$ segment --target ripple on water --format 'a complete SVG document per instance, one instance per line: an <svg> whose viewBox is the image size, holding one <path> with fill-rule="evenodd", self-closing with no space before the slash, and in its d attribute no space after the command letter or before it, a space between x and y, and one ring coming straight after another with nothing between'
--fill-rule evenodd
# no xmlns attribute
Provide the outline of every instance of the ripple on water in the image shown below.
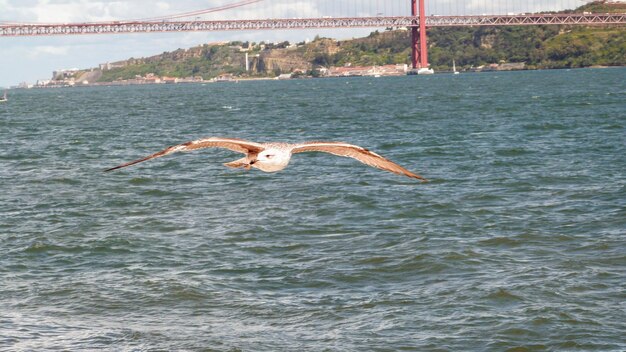
<svg viewBox="0 0 626 352"><path fill-rule="evenodd" d="M23 252L27 254L37 254L53 252L79 252L83 250L82 248L74 246L73 247L69 247L57 245L50 243L42 241L36 241L31 244L23 249Z"/></svg>
<svg viewBox="0 0 626 352"><path fill-rule="evenodd" d="M514 294L507 290L502 288L498 288L498 289L492 292L486 296L486 299L495 303L496 304L511 304L521 302L523 301L522 297Z"/></svg>
<svg viewBox="0 0 626 352"><path fill-rule="evenodd" d="M624 68L608 70L533 71L411 77L249 82L227 85L164 85L57 90L15 90L9 103L0 107L0 254L0 344L10 350L159 350L482 350L515 351L560 350L623 351L623 299L625 158L622 81ZM342 140L366 146L432 180L425 185L348 160L314 152L293 158L290 167L279 173L231 170L219 164L239 156L219 150L174 155L109 174L101 170L173 144L211 135L257 140Z"/></svg>
<svg viewBox="0 0 626 352"><path fill-rule="evenodd" d="M518 247L524 245L522 241L509 237L494 237L486 239L478 241L480 245L486 247L502 247L509 248Z"/></svg>

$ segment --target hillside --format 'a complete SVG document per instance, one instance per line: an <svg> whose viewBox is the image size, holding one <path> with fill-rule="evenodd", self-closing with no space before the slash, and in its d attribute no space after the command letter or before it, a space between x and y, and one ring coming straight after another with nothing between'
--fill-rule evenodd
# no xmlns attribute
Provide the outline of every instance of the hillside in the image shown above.
<svg viewBox="0 0 626 352"><path fill-rule="evenodd" d="M188 49L180 49L146 58L131 59L111 64L109 69L102 70L98 80L103 83L153 74L160 77L201 77L206 80L225 74L241 77L273 77L285 73L298 72L304 74L316 75L319 67L351 65L355 66L401 64L410 63L410 32L405 30L374 31L368 37L342 41L326 38L317 38L309 43L291 44L287 42L277 44L238 42L207 44ZM626 28L622 26L585 27L575 26L516 26L510 27L467 27L435 28L429 29L429 62L436 71L448 71L454 58L457 68L462 70L483 65L506 62L524 62L527 69L562 68L572 68L594 66L626 66ZM626 4L608 4L601 1L581 6L577 11L592 11L601 12L626 11ZM249 58L250 72L245 71L245 55L247 51Z"/></svg>
<svg viewBox="0 0 626 352"><path fill-rule="evenodd" d="M626 2L608 1L605 0L601 1L595 1L581 6L572 12L580 12L603 13L622 13L626 12Z"/></svg>

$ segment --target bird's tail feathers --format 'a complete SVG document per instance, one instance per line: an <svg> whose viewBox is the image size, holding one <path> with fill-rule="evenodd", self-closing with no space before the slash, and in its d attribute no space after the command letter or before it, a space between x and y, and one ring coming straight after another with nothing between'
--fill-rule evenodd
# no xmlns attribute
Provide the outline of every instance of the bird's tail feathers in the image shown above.
<svg viewBox="0 0 626 352"><path fill-rule="evenodd" d="M248 169L250 168L250 164L247 157L243 157L245 158L238 159L227 163L224 163L225 166L232 168L244 168Z"/></svg>

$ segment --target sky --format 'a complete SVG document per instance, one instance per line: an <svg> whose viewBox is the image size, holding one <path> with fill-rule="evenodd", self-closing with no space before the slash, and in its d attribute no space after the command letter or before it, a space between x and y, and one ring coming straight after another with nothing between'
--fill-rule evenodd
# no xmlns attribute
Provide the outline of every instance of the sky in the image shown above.
<svg viewBox="0 0 626 352"><path fill-rule="evenodd" d="M101 63L111 62L132 58L145 57L180 48L188 48L206 43L235 40L260 42L265 41L277 42L286 40L296 42L312 39L317 35L340 39L366 36L376 28L362 29L255 31L162 33L138 34L52 36L28 37L0 37L0 87L12 86L22 82L34 83L38 80L50 79L54 70L97 67ZM152 18L212 8L242 1L238 0L163 0L157 1L137 0L0 0L0 22L47 23L94 22ZM255 3L233 10L210 13L200 18L209 20L239 18L278 18L338 16L400 15L409 12L409 0L261 0ZM429 14L472 14L488 12L530 12L538 6L571 7L579 6L586 0L431 0L425 11ZM525 8L513 8L520 4L524 4Z"/></svg>

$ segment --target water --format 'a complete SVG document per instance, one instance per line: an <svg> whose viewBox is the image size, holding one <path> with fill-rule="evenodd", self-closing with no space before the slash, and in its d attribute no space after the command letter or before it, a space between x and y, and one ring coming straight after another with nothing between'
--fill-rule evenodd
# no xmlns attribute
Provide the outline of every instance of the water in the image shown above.
<svg viewBox="0 0 626 352"><path fill-rule="evenodd" d="M532 351L553 350L620 351L626 349L626 243L626 68L403 77L251 82L228 84L122 87L12 91L9 102L0 106L0 350L29 350L346 351ZM229 151L211 150L175 154L107 174L101 170L175 144L206 136L228 136L260 141L340 140L365 146L432 180L428 184L367 167L351 159L316 153L296 155L287 169L275 174L227 169L220 164L241 157Z"/></svg>

